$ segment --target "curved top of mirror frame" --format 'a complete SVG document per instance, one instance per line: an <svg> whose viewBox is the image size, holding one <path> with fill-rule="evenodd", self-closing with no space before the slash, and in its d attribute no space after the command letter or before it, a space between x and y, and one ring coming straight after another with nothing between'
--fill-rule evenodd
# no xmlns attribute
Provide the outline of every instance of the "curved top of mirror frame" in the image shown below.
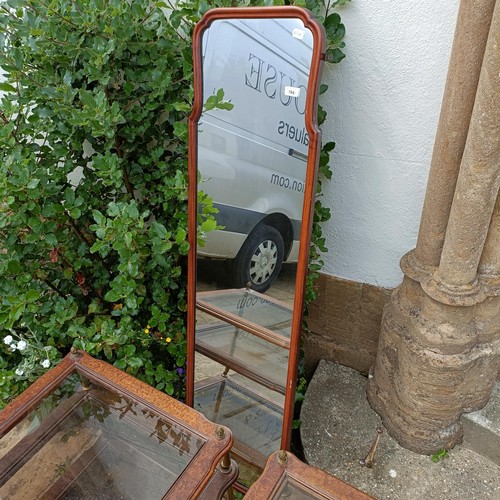
<svg viewBox="0 0 500 500"><path fill-rule="evenodd" d="M189 405L193 405L195 332L196 290L196 263L197 199L198 172L197 168L198 154L198 123L202 115L204 103L203 80L203 59L202 55L203 37L207 30L215 21L233 20L295 19L301 21L303 28L309 30L308 36L312 37L312 53L309 66L309 77L305 102L304 115L306 130L309 136L307 167L305 179L303 220L300 236L299 261L297 267L297 276L291 337L293 341L290 350L289 367L297 367L299 350L299 338L302 322L302 312L313 209L320 141L320 132L317 122L317 104L321 63L324 56L325 42L324 29L312 16L310 12L299 7L285 6L281 7L243 8L221 8L208 11L196 26L193 35L194 97L192 112L189 118L189 234L190 252L188 258L188 342L187 347L188 355L186 400ZM287 381L286 396L289 401L294 400L296 378L289 376ZM285 418L290 420L290 430L294 406ZM289 442L289 436L284 436L283 442Z"/></svg>
<svg viewBox="0 0 500 500"><path fill-rule="evenodd" d="M290 6L282 6L278 7L264 7L216 8L208 11L196 25L193 34L194 98L189 123L193 128L195 133L198 120L202 114L203 102L202 55L202 37L204 32L215 20L234 19L300 19L306 28L310 30L314 39L308 89L306 101L305 118L307 130L311 137L321 133L317 124L317 91L319 87L320 71L321 62L324 58L325 42L324 29L322 25L317 22L309 11L300 7Z"/></svg>

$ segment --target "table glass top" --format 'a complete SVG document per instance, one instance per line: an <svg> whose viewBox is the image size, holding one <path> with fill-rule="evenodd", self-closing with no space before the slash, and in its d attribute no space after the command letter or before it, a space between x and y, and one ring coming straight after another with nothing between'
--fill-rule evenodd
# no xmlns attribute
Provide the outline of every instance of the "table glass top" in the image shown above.
<svg viewBox="0 0 500 500"><path fill-rule="evenodd" d="M302 484L287 474L285 474L275 494L272 498L278 500L310 500L327 499L327 497Z"/></svg>
<svg viewBox="0 0 500 500"><path fill-rule="evenodd" d="M19 499L36 498L51 499L55 498L104 500L112 499L162 498L204 444L204 440L185 427L158 414L144 405L93 383L82 382L78 374L69 377L36 408L4 436L0 442L0 498Z"/></svg>

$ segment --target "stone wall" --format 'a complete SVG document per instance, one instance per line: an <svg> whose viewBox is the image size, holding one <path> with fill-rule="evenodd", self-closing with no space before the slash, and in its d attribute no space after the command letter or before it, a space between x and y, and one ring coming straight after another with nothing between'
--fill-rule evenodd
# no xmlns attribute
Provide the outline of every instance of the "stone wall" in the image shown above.
<svg viewBox="0 0 500 500"><path fill-rule="evenodd" d="M319 296L309 307L308 324L310 332L303 336L303 345L305 354L306 373L311 376L320 359L331 360L366 373L375 360L383 308L390 296L392 290L371 285L322 274L317 284Z"/></svg>

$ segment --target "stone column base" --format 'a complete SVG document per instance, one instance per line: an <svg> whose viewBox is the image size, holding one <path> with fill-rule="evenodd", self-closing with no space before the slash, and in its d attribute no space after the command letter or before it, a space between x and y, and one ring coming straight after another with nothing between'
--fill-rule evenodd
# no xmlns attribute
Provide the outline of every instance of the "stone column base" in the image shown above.
<svg viewBox="0 0 500 500"><path fill-rule="evenodd" d="M418 282L406 277L401 286L396 289L384 311L377 360L371 371L367 392L369 402L382 419L390 435L406 448L422 454L431 454L443 448L450 449L461 441L463 431L458 419L462 413L480 409L487 403L494 383L500 371L500 297L490 297L479 304L467 307L442 304L427 295Z"/></svg>

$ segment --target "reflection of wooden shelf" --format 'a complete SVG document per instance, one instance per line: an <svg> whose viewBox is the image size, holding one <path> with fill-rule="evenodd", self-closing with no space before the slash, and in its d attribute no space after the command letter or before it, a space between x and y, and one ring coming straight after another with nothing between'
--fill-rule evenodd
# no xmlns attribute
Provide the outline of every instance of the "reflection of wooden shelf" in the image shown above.
<svg viewBox="0 0 500 500"><path fill-rule="evenodd" d="M247 331L252 334L281 347L289 349L292 317L293 311L289 306L271 297L246 289L229 289L217 291L201 292L197 294L196 305L198 309Z"/></svg>
<svg viewBox="0 0 500 500"><path fill-rule="evenodd" d="M220 377L214 377L199 382L195 385L194 408L199 411L212 421L231 428L235 440L232 455L258 467L263 468L268 455L280 448L283 411L284 410L262 396L228 378Z"/></svg>
<svg viewBox="0 0 500 500"><path fill-rule="evenodd" d="M233 454L240 466L240 484L249 486L262 469L269 454L279 449L282 441L283 407L275 404L286 392L291 331L293 312L290 306L266 295L247 289L228 289L196 293L196 308L205 314L198 315L200 325L195 328L195 349L201 354L225 367L224 374L196 382L194 393L194 407L211 420L231 428L235 439ZM226 376L231 369L237 374ZM220 320L213 323L213 318Z"/></svg>
<svg viewBox="0 0 500 500"><path fill-rule="evenodd" d="M285 394L286 379L288 364L288 350L266 341L254 335L227 323L208 324L197 328L196 335L196 350L202 354L264 386L274 391Z"/></svg>

